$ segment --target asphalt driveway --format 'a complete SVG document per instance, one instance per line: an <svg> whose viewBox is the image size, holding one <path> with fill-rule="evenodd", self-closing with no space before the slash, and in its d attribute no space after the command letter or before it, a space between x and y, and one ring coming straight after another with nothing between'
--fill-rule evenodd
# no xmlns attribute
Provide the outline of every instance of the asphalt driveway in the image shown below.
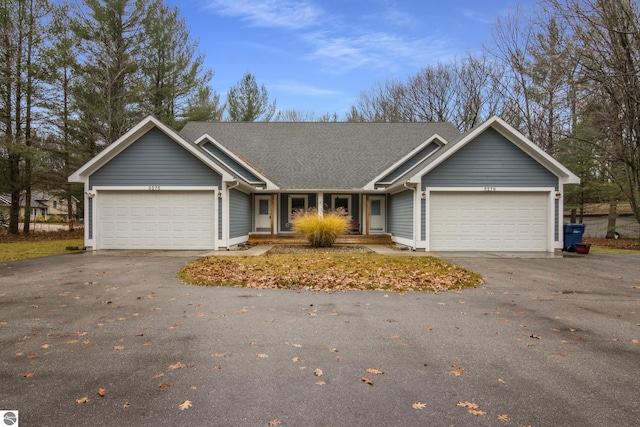
<svg viewBox="0 0 640 427"><path fill-rule="evenodd" d="M79 426L201 426L360 426L637 426L640 422L640 255L589 255L585 257L542 259L494 258L453 258L449 260L485 275L486 284L481 288L441 294L369 292L325 293L185 286L174 276L180 267L198 254L95 254L87 253L0 264L0 410L19 410L20 426L68 425Z"/></svg>

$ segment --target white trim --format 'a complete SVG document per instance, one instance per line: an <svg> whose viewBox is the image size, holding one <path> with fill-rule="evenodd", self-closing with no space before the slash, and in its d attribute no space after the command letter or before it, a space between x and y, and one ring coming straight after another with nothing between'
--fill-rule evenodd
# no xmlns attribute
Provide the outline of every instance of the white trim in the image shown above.
<svg viewBox="0 0 640 427"><path fill-rule="evenodd" d="M494 129L512 143L518 147L552 173L558 177L566 179L565 183L576 184L580 184L580 179L565 167L511 126L497 116L493 116L468 134L444 152L433 161L409 178L409 182L416 183L420 183L422 176L435 168L479 135L490 127Z"/></svg>
<svg viewBox="0 0 640 427"><path fill-rule="evenodd" d="M248 163L236 155L225 147L214 138L208 134L205 133L195 141L195 144L207 151L210 155L235 173L240 177L242 176L231 166L227 164L212 153L202 146L207 142L213 144L231 158L237 162L253 174L264 179L265 189L268 190L275 190L280 188L267 178L264 174L253 167ZM261 182L249 182L252 184L259 185L264 184Z"/></svg>
<svg viewBox="0 0 640 427"><path fill-rule="evenodd" d="M331 197L331 210L334 211L336 210L335 203L337 198L346 199L347 201L347 214L351 215L352 213L352 194L332 194Z"/></svg>
<svg viewBox="0 0 640 427"><path fill-rule="evenodd" d="M410 152L374 178L374 179L365 185L363 189L367 191L376 190L375 184L381 180L384 177L395 170L402 165L407 161L413 156L429 145L433 142L437 143L441 147L447 144L447 140L443 138L437 134L434 134L421 144ZM435 150L428 154L425 158L430 156L439 149L436 148Z"/></svg>
<svg viewBox="0 0 640 427"><path fill-rule="evenodd" d="M423 191L426 193L425 202L425 240L418 240L418 247L430 252L430 231L429 227L430 221L430 204L431 194L437 192L454 192L467 193L471 192L482 193L504 193L508 192L515 193L547 193L548 197L547 208L547 252L553 252L558 246L558 242L555 242L555 225L556 221L555 214L555 197L556 189L553 187L428 187ZM418 233L420 233L421 223L420 209L418 209L417 221L413 221L418 224ZM558 227L560 232L562 221L558 217ZM418 192L419 201L422 197L422 192ZM561 203L558 215L562 215ZM560 249L563 243L560 241ZM562 237L562 234L557 235Z"/></svg>
<svg viewBox="0 0 640 427"><path fill-rule="evenodd" d="M288 194L288 198L287 203L288 203L287 218L287 224L291 224L292 220L292 205L291 201L292 197L297 198L304 198L304 210L306 211L308 208L308 194L299 194L295 193L293 194ZM292 230L287 230L290 231Z"/></svg>
<svg viewBox="0 0 640 427"><path fill-rule="evenodd" d="M213 250L218 250L220 243L218 239L218 217L219 191L217 186L94 186L92 190L87 192L92 197L85 197L85 213L88 213L88 202L89 198L93 199L92 214L92 219L93 239L88 239L88 227L85 227L85 246L91 246L93 251L101 249L98 245L99 240L98 235L98 215L100 200L100 192L130 191L151 192L178 191L189 191L208 192L213 193L214 202L213 217L214 231ZM86 184L88 187L88 176L85 176Z"/></svg>
<svg viewBox="0 0 640 427"><path fill-rule="evenodd" d="M84 182L82 176L87 176L92 174L153 128L157 128L164 133L175 142L184 148L211 169L222 176L222 180L233 180L233 178L228 172L224 171L194 145L183 138L173 130L156 119L152 116L148 116L126 133L86 163L75 172L67 178L69 182Z"/></svg>
<svg viewBox="0 0 640 427"><path fill-rule="evenodd" d="M414 246L415 242L411 239L403 238L391 235L391 240L395 243L401 244L412 248L416 248Z"/></svg>
<svg viewBox="0 0 640 427"><path fill-rule="evenodd" d="M213 191L218 190L218 186L172 186L169 185L165 186L94 186L93 191L163 191Z"/></svg>
<svg viewBox="0 0 640 427"><path fill-rule="evenodd" d="M369 234L386 234L387 231L386 199L385 195L375 194L371 194L373 195L369 195L369 206L368 210L369 214L369 218L367 218ZM381 216L383 220L382 231L377 231L379 230L374 231L371 226L371 206L372 198L377 198L380 202ZM365 209L362 210L366 211L367 210L365 205Z"/></svg>
<svg viewBox="0 0 640 427"><path fill-rule="evenodd" d="M272 209L271 205L272 203L272 194L254 194L253 197L253 229L252 233L259 234L271 234L271 230L267 231L259 231L257 222L259 215L260 217L259 211L260 205L258 200L267 200L269 207L269 213ZM270 222L268 227L270 230ZM274 210L274 216L275 214L275 208ZM271 221L271 218L268 219ZM275 217L274 222L275 224Z"/></svg>

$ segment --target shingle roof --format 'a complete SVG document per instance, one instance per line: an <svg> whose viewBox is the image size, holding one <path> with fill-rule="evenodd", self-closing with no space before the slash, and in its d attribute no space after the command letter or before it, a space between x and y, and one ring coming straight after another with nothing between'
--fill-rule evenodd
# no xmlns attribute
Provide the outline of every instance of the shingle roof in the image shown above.
<svg viewBox="0 0 640 427"><path fill-rule="evenodd" d="M451 123L323 123L243 122L239 123L223 122L189 122L179 134L193 142L203 135L207 134L258 170L262 171L266 177L284 189L332 189L341 190L360 189L392 165L436 133L448 141L460 139L460 133Z"/></svg>

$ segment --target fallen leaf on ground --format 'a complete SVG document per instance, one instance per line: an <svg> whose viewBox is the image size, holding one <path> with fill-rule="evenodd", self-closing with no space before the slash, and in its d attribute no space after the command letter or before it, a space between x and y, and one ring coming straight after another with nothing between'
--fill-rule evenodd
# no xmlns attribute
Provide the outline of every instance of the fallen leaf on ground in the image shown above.
<svg viewBox="0 0 640 427"><path fill-rule="evenodd" d="M151 377L152 379L156 379L161 377L164 376L164 373L158 373Z"/></svg>
<svg viewBox="0 0 640 427"><path fill-rule="evenodd" d="M473 415L479 416L480 415L486 415L486 412L481 410L477 410L469 409L468 412Z"/></svg>
<svg viewBox="0 0 640 427"><path fill-rule="evenodd" d="M40 356L38 356L35 354L30 354L26 356L28 357L26 358L31 359L35 359L39 357Z"/></svg>
<svg viewBox="0 0 640 427"><path fill-rule="evenodd" d="M455 369L452 371L450 371L454 376L458 377L462 375L462 373L466 372L466 368L460 366L454 363L454 364L449 365Z"/></svg>
<svg viewBox="0 0 640 427"><path fill-rule="evenodd" d="M180 362L178 362L169 366L169 369L173 370L183 368L187 366Z"/></svg>
<svg viewBox="0 0 640 427"><path fill-rule="evenodd" d="M165 389L173 386L173 384L165 382L166 383L161 383L159 386L160 389Z"/></svg>
<svg viewBox="0 0 640 427"><path fill-rule="evenodd" d="M362 377L361 380L363 383L373 386L373 381L371 379L364 377Z"/></svg>
<svg viewBox="0 0 640 427"><path fill-rule="evenodd" d="M384 372L378 369L372 368L368 368L367 367L366 372L376 375L380 375L384 374Z"/></svg>
<svg viewBox="0 0 640 427"><path fill-rule="evenodd" d="M90 399L86 396L75 400L77 404L83 404L87 402L89 402Z"/></svg>
<svg viewBox="0 0 640 427"><path fill-rule="evenodd" d="M331 348L330 351L331 352L335 353L338 352L337 348Z"/></svg>
<svg viewBox="0 0 640 427"><path fill-rule="evenodd" d="M261 354L256 354L256 357L261 358L268 358L268 355L263 353L259 353Z"/></svg>
<svg viewBox="0 0 640 427"><path fill-rule="evenodd" d="M507 384L506 383L502 378L499 378L498 381L503 384Z"/></svg>
<svg viewBox="0 0 640 427"><path fill-rule="evenodd" d="M124 408L126 409L127 408L130 406L129 402L124 402L123 407Z"/></svg>
<svg viewBox="0 0 640 427"><path fill-rule="evenodd" d="M470 409L478 409L479 406L476 404L471 402L465 401L460 401L462 402L458 402L457 405L459 407L464 407Z"/></svg>
<svg viewBox="0 0 640 427"><path fill-rule="evenodd" d="M97 393L100 397L104 397L106 394L106 390L102 388L99 388L97 392Z"/></svg>
<svg viewBox="0 0 640 427"><path fill-rule="evenodd" d="M532 338L540 340L541 338L540 336L533 334L532 335L531 333L530 338Z"/></svg>
<svg viewBox="0 0 640 427"><path fill-rule="evenodd" d="M35 374L35 372L33 371L32 371L25 373L23 376L26 378L30 378L34 376Z"/></svg>
<svg viewBox="0 0 640 427"><path fill-rule="evenodd" d="M320 380L322 381L318 381L314 384L319 385L325 385L326 383L327 382Z"/></svg>
<svg viewBox="0 0 640 427"><path fill-rule="evenodd" d="M278 419L268 420L268 426L279 426L283 423Z"/></svg>
<svg viewBox="0 0 640 427"><path fill-rule="evenodd" d="M509 417L508 414L503 414L498 416L498 420L501 421L505 422L509 421Z"/></svg>
<svg viewBox="0 0 640 427"><path fill-rule="evenodd" d="M222 358L227 357L227 353L214 353L213 356L218 358Z"/></svg>
<svg viewBox="0 0 640 427"><path fill-rule="evenodd" d="M186 400L181 404L179 405L179 409L181 410L185 410L193 406L192 402L190 400Z"/></svg>
<svg viewBox="0 0 640 427"><path fill-rule="evenodd" d="M426 404L425 403L417 402L412 405L412 407L415 409L420 409L420 410L425 408L426 406Z"/></svg>
<svg viewBox="0 0 640 427"><path fill-rule="evenodd" d="M114 350L115 350L119 351L124 350L124 346L114 346Z"/></svg>
<svg viewBox="0 0 640 427"><path fill-rule="evenodd" d="M321 369L317 368L314 371L314 375L319 377L323 375L323 371Z"/></svg>
<svg viewBox="0 0 640 427"><path fill-rule="evenodd" d="M292 344L292 346L297 348L301 348L303 346L300 344Z"/></svg>
<svg viewBox="0 0 640 427"><path fill-rule="evenodd" d="M632 339L631 342L633 344L640 344L640 340L636 339Z"/></svg>

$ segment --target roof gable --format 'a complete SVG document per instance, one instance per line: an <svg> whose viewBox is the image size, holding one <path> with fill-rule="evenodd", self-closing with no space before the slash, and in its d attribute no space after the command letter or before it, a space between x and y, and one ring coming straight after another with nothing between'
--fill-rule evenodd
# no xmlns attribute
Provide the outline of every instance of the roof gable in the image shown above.
<svg viewBox="0 0 640 427"><path fill-rule="evenodd" d="M134 127L71 175L68 180L71 182L83 182L89 176L93 174L153 129L157 129L208 167L222 176L223 180L230 181L235 178L227 171L221 168L214 162L197 146L186 140L177 133L151 116L148 116Z"/></svg>
<svg viewBox="0 0 640 427"><path fill-rule="evenodd" d="M249 183L253 185L264 186L268 189L275 189L278 187L270 181L259 171L227 149L210 136L205 134L196 141L196 144L205 150L219 162Z"/></svg>
<svg viewBox="0 0 640 427"><path fill-rule="evenodd" d="M494 129L508 141L520 149L543 167L556 176L565 184L576 184L580 182L579 178L556 160L537 146L523 135L505 122L497 116L493 117L465 134L458 140L450 143L436 154L426 161L420 164L404 177L413 183L419 183L423 175L427 174L436 168L488 129Z"/></svg>

